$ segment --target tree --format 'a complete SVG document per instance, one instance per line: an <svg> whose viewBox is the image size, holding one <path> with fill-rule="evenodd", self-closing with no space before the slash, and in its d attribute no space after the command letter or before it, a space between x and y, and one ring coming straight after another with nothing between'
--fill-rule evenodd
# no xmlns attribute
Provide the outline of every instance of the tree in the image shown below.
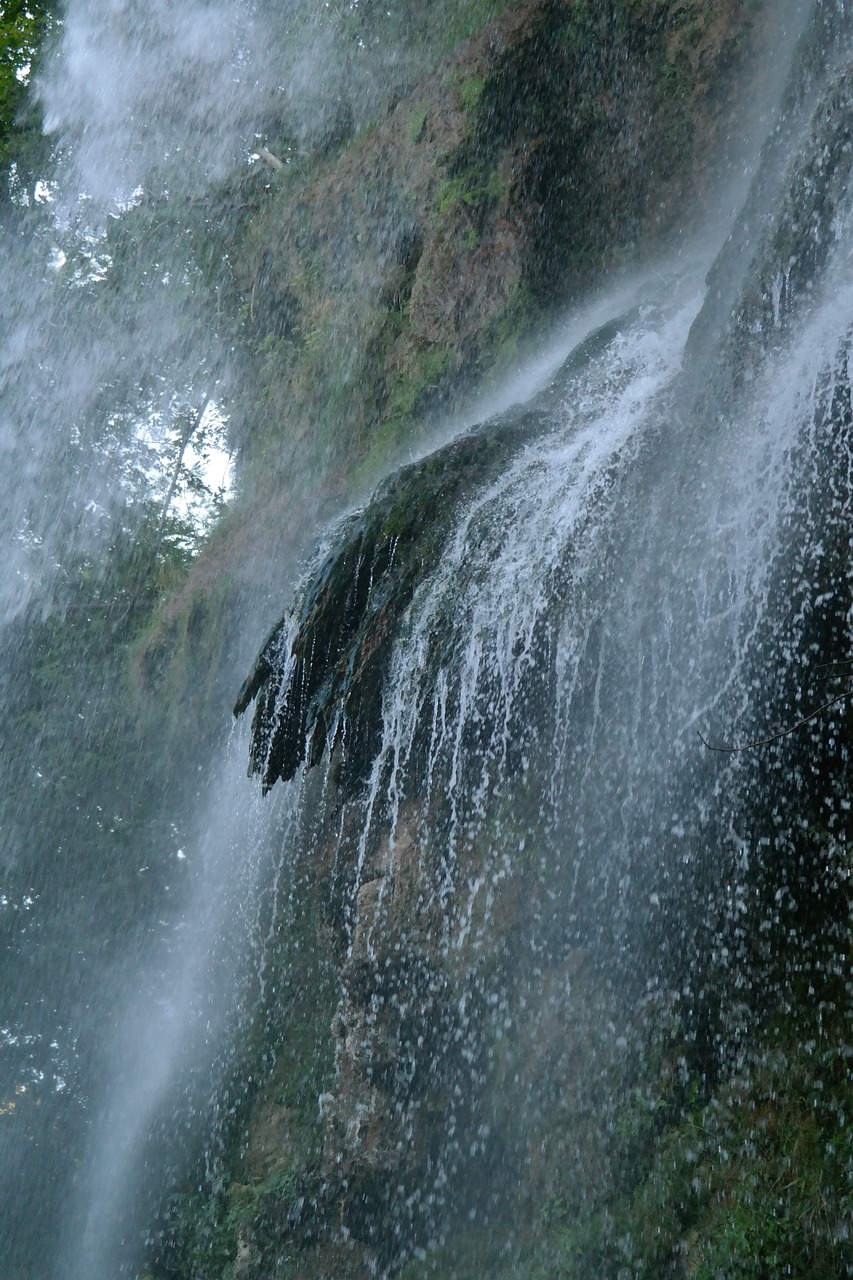
<svg viewBox="0 0 853 1280"><path fill-rule="evenodd" d="M4 0L0 13L0 168L7 169L12 163L30 169L37 153L43 153L46 147L41 134L40 114L29 92L33 70L47 38L57 21L54 4L49 0ZM6 197L9 188L5 184L0 190L0 200Z"/></svg>

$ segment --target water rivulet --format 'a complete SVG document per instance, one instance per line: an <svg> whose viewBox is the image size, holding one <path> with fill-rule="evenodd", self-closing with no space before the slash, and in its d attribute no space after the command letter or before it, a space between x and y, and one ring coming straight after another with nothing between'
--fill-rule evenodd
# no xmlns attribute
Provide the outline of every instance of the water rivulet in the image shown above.
<svg viewBox="0 0 853 1280"><path fill-rule="evenodd" d="M414 1256L406 1272L444 1274L569 1274L539 1267L591 1267L590 1274L780 1275L808 1262L847 1275L850 1149L841 1102L833 1101L836 1186L820 1214L786 1225L781 1194L769 1216L742 1224L737 1187L717 1188L706 1169L679 1189L682 1225L646 1222L648 1241L613 1227L647 1174L660 1111L710 1104L721 1081L765 1069L806 981L823 1040L803 1021L798 1037L826 1055L810 1089L849 1088L849 717L842 693L849 675L851 446L851 61L849 22L842 9L819 5L747 204L706 281L674 269L645 284L633 308L583 341L542 394L399 472L338 528L249 676L236 710L257 698L250 765L265 785L304 777L309 873L317 882L341 985L334 1018L335 1072L322 1099L322 1151L310 1176L272 1226L258 1210L243 1232L247 1274L268 1274L270 1241L350 1240L384 1273ZM546 1210L560 1218L561 1262L534 1261ZM702 1180L726 1221L726 1239L702 1238ZM765 1130L755 1127L755 1161L778 1120L769 1102ZM502 1246L489 1263L476 1258L488 1239Z"/></svg>

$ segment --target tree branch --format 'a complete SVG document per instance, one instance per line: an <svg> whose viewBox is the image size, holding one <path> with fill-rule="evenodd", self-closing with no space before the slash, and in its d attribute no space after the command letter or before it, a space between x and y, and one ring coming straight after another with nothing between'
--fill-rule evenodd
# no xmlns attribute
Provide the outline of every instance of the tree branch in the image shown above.
<svg viewBox="0 0 853 1280"><path fill-rule="evenodd" d="M178 453L172 473L169 486L162 507L157 530L158 538L162 533L167 516L178 482L185 452L190 441L199 428L211 398L210 393L206 393L200 408L182 435Z"/></svg>
<svg viewBox="0 0 853 1280"><path fill-rule="evenodd" d="M790 735L814 719L823 712L853 694L850 689L837 695L791 726L763 739L751 741L737 746L714 745L708 742L701 732L697 730L697 734L704 746L712 751L726 753L737 753L770 744Z"/></svg>

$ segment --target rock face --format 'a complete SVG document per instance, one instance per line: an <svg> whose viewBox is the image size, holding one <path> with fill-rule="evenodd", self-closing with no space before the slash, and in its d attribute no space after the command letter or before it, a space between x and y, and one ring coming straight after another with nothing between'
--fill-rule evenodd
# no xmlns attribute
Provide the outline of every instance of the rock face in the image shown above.
<svg viewBox="0 0 853 1280"><path fill-rule="evenodd" d="M222 196L228 224L237 227L226 249L231 272L231 293L223 299L241 319L234 335L247 389L233 407L232 426L243 496L227 532L205 551L185 589L147 641L138 666L147 684L183 678L191 615L212 596L210 613L222 619L210 649L233 652L234 617L257 588L257 564L284 559L300 544L300 527L356 498L394 463L428 441L436 420L513 368L520 352L555 308L565 309L586 288L665 245L674 230L687 236L707 214L717 175L743 143L747 114L741 110L765 62L753 54L777 14L773 0L612 0L596 6L576 0L519 0L503 5L459 2L474 36L419 60L432 68L413 84L389 83L372 123L354 133L345 101L337 128L325 131L309 148L295 139L285 118L267 120L265 148L283 162L279 171L261 162Z"/></svg>
<svg viewBox="0 0 853 1280"><path fill-rule="evenodd" d="M494 479L517 452L549 428L548 408L562 393L560 377L535 402L483 425L393 475L381 485L368 506L335 529L336 546L308 584L294 617L283 620L272 632L240 692L234 710L238 716L257 698L252 735L251 766L267 790L277 780L290 780L303 763L316 765L324 754L336 754L336 780L349 789L363 781L375 751L380 725L382 675L403 617L416 590L437 565L461 502Z"/></svg>
<svg viewBox="0 0 853 1280"><path fill-rule="evenodd" d="M519 342L554 304L564 307L590 282L661 244L689 204L701 213L727 138L730 145L738 134L739 70L755 36L762 7L735 0L587 4L574 0L519 0L455 50L402 98L389 97L384 119L307 157L270 126L269 149L287 160L249 199L235 281L247 313L246 334L258 389L241 447L260 494L317 476L381 468L393 450L412 442L419 425L451 407L467 389L510 363Z"/></svg>
<svg viewBox="0 0 853 1280"><path fill-rule="evenodd" d="M335 531L335 548L302 591L293 618L274 629L236 702L240 714L256 699L251 765L265 789L323 761L337 839L314 838L309 878L336 978L326 1037L335 1059L310 1119L260 1087L246 1122L234 1182L217 1214L230 1232L218 1276L393 1274L438 1240L431 1231L461 1229L454 1197L476 1167L489 1169L481 1187L466 1187L465 1211L492 1225L521 1204L534 1227L548 1204L584 1220L583 1186L619 1191L618 1157L653 1137L658 1113L684 1100L673 992L644 999L622 990L599 956L579 946L548 953L541 939L552 906L538 859L507 816L530 801L520 767L499 839L483 829L461 846L445 898L438 889L448 842L424 795L410 796L385 834L365 836L363 797L381 726L382 673L412 598L442 557L459 502L490 482L517 452L546 429L549 398L562 394L559 380L539 403L496 420L398 472ZM608 272L663 243L681 209L708 181L741 102L738 77L763 10L737 1L587 5L578 0L521 0L444 58L439 69L389 105L377 125L301 157L271 130L268 148L288 161L252 199L236 271L258 382L257 416L243 443L259 509L267 514L316 474L362 480L475 383L506 363L538 315ZM759 250L776 270L792 234L810 226L826 238L850 159L842 146L835 162L806 175L798 204L765 230ZM741 299L740 326L769 325L799 276L793 267L776 297L775 274ZM840 74L824 126L829 146L848 125L845 79ZM422 658L428 669L442 643L438 633ZM609 1107L614 1096L633 1100L617 1116ZM514 1098L524 1099L525 1125L514 1114ZM459 1276L492 1273L477 1263ZM518 854L507 860L508 826Z"/></svg>
<svg viewBox="0 0 853 1280"><path fill-rule="evenodd" d="M469 847L456 868L456 880L469 891L443 900L438 891L442 850L420 807L408 806L390 837L384 837L358 866L355 845L344 838L333 861L315 868L337 943L340 992L330 1029L335 1055L334 1077L319 1100L319 1150L294 1182L275 1188L276 1146L280 1168L294 1168L291 1116L264 1100L253 1109L242 1165L247 1182L261 1183L261 1198L249 1199L244 1188L231 1188L229 1202L247 1217L237 1242L234 1276L274 1277L273 1258L288 1256L299 1276L395 1275L421 1248L436 1246L436 1231L484 1231L502 1242L555 1198L584 1214L583 1189L592 1179L602 1194L615 1183L618 1159L637 1139L633 1133L613 1143L614 1099L636 1089L639 1129L654 1115L646 1056L665 1024L669 1009L638 1002L628 1017L623 999L595 958L576 948L554 957L540 944L549 904L536 859L510 861L484 838ZM659 1089L671 1089L669 1056L662 1067L656 1059L650 1075Z"/></svg>
<svg viewBox="0 0 853 1280"><path fill-rule="evenodd" d="M548 852L538 837L524 853L542 803L537 781L549 775L549 731L542 730L543 747L515 733L493 762L498 800L483 783L481 810L458 834L443 785L430 785L435 706L443 706L453 725L452 696L439 693L460 636L451 616L435 616L416 646L423 720L413 726L401 807L387 814L385 768L377 769L389 665L417 590L437 573L463 504L468 512L518 455L553 431L562 405L590 392L589 359L607 350L622 327L616 322L589 336L535 401L489 422L402 470L380 486L370 504L335 530L335 549L310 576L293 612L275 628L237 700L238 714L256 697L251 766L266 787L326 761L329 827L337 834L312 846L312 872L335 950L341 991L332 1026L336 1074L322 1100L321 1201L383 1272L393 1272L438 1231L459 1226L457 1200L486 1221L528 1212L534 1184L552 1179L551 1159L519 1188L505 1170L530 1160L531 1145L548 1144L548 1090L558 1092L565 1116L584 1117L582 1153L565 1153L565 1137L552 1142L554 1165L595 1168L611 1100L636 1066L637 1042L629 1011L596 961L579 947L551 946ZM553 675L538 633L529 637L529 681L517 698L527 711ZM476 578L473 543L496 532L488 515L469 529L469 559L446 603L454 610L469 572ZM542 603L541 635L562 612L561 574L556 572ZM496 739L488 696L466 751ZM597 1062L594 1083L583 1079L580 1063ZM603 1022L614 1029L598 1044L594 1028ZM626 330L639 312L623 317Z"/></svg>

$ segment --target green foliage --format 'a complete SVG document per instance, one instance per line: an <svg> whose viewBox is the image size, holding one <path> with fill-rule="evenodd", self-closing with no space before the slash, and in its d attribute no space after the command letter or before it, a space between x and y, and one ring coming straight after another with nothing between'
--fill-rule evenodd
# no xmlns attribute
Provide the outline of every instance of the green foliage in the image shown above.
<svg viewBox="0 0 853 1280"><path fill-rule="evenodd" d="M233 1273L233 1263L237 1250L237 1224L233 1213L232 1192L235 1200L239 1199L240 1188L230 1187L218 1202L209 1200L200 1193L173 1196L167 1209L166 1228L170 1237L181 1242L181 1251L175 1259L180 1273L189 1277L204 1276L208 1280L221 1280Z"/></svg>
<svg viewBox="0 0 853 1280"><path fill-rule="evenodd" d="M285 1157L274 1164L267 1177L259 1181L235 1181L212 1195L202 1190L172 1195L165 1212L163 1236L157 1252L170 1258L168 1275L192 1277L203 1275L206 1280L228 1280L233 1274L233 1266L240 1247L269 1238L300 1200L303 1173ZM151 1263L155 1274L160 1274L160 1256Z"/></svg>
<svg viewBox="0 0 853 1280"><path fill-rule="evenodd" d="M48 7L43 0L7 0L0 13L0 130L7 133L14 123L14 117L30 77L32 64L48 22Z"/></svg>
<svg viewBox="0 0 853 1280"><path fill-rule="evenodd" d="M428 412L430 403L437 403L445 377L452 374L454 356L451 347L439 347L422 352L410 366L399 372L388 389L387 406L381 420L371 433L369 446L353 473L353 481L358 487L374 482L387 468L402 448L413 445L417 438L419 422Z"/></svg>
<svg viewBox="0 0 853 1280"><path fill-rule="evenodd" d="M201 1168L187 1179L194 1189L174 1195L166 1210L162 1235L152 1249L149 1263L154 1273L209 1280L230 1280L240 1244L277 1256L282 1252L282 1225L312 1183L323 1143L317 1099L331 1087L334 1074L334 1044L330 1029L338 997L338 978L323 925L318 890L314 880L298 878L295 883L279 884L279 894L293 904L271 937L265 959L265 999L261 1002L235 1072L240 1103L227 1132L229 1184L223 1189L210 1186ZM268 1128L270 1112L278 1121L278 1128Z"/></svg>
<svg viewBox="0 0 853 1280"><path fill-rule="evenodd" d="M439 186L437 200L437 212L439 217L444 217L454 208L462 205L470 209L475 209L487 202L506 198L508 184L507 180L497 168L484 173L475 168L454 176L443 180Z"/></svg>
<svg viewBox="0 0 853 1280"><path fill-rule="evenodd" d="M678 1280L835 1280L852 1272L853 1250L848 1226L853 1214L853 1143L848 1122L853 1085L837 1049L817 1056L800 1045L793 1060L784 1054L762 1062L749 1080L728 1080L708 1104L665 1129L652 1142L651 1169L632 1194L595 1208L567 1213L552 1203L543 1207L535 1232L503 1251L474 1232L456 1239L424 1261L410 1263L401 1274L408 1280L437 1276L475 1280L483 1250L491 1247L497 1255L487 1274L507 1280L543 1280L558 1275L569 1280L619 1280L623 1275Z"/></svg>
<svg viewBox="0 0 853 1280"><path fill-rule="evenodd" d="M296 1128L296 1145L306 1166L311 1161L318 1134L318 1098L330 1087L334 1075L333 1042L330 1029L339 994L337 975L323 923L318 891L311 881L298 882L300 910L278 933L269 953L268 1002L259 1013L255 1051L268 1064L262 1097L288 1109Z"/></svg>
<svg viewBox="0 0 853 1280"><path fill-rule="evenodd" d="M528 331L536 311L535 300L526 283L521 283L510 290L502 308L492 316L484 327L482 343L482 368L492 378L499 377L517 356L524 336Z"/></svg>
<svg viewBox="0 0 853 1280"><path fill-rule="evenodd" d="M451 364L452 354L448 348L431 349L424 353L407 378L396 386L389 405L389 414L392 419L410 417L416 412L424 397L438 388L441 379Z"/></svg>
<svg viewBox="0 0 853 1280"><path fill-rule="evenodd" d="M701 1280L780 1280L784 1277L843 1276L853 1261L847 1226L853 1209L853 1142L847 1122L853 1090L849 1065L841 1046L824 1041L823 1045L799 1043L758 1054L743 1075L725 1080L710 1102L664 1133L656 1148L649 1175L627 1207L621 1225L630 1235L648 1274L683 1255L685 1271Z"/></svg>
<svg viewBox="0 0 853 1280"><path fill-rule="evenodd" d="M472 114L476 111L485 88L486 81L483 77L475 76L466 76L457 87L463 107L468 114Z"/></svg>
<svg viewBox="0 0 853 1280"><path fill-rule="evenodd" d="M38 146L39 122L36 113L30 106L28 93L33 69L45 40L55 22L53 0L6 0L0 11L0 169L5 170L14 159L26 164L26 157L44 148Z"/></svg>
<svg viewBox="0 0 853 1280"><path fill-rule="evenodd" d="M420 140L423 134L428 116L428 108L426 104L423 104L414 108L411 113L407 125L407 136L410 143L415 144Z"/></svg>

